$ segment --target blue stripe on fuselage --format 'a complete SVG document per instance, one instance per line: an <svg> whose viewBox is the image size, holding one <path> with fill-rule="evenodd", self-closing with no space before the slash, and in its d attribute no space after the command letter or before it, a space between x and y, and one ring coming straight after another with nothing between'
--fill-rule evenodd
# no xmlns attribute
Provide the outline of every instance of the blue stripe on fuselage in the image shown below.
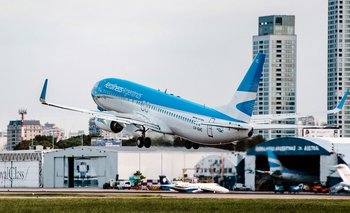
<svg viewBox="0 0 350 213"><path fill-rule="evenodd" d="M97 86L93 88L92 92L92 96L101 95L111 95L119 97L131 99L142 102L147 102L152 104L177 110L201 115L221 119L236 122L243 122L215 110L193 102L191 102L173 95L167 94L163 92L147 87L125 80L113 78L110 78L99 81Z"/></svg>

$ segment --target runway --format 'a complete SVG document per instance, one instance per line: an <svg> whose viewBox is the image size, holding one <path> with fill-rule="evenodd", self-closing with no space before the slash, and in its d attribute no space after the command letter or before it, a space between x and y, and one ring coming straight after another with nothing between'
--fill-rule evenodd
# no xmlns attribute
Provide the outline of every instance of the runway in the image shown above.
<svg viewBox="0 0 350 213"><path fill-rule="evenodd" d="M210 193L182 193L166 191L135 190L121 190L90 188L72 188L74 189L66 188L4 188L0 190L0 199L11 198L30 198L31 196L37 198L104 198L108 197L127 198L135 198L133 199L142 198L178 198L189 199L193 198L200 199L206 198L215 199L299 199L303 200L308 199L346 199L350 200L350 195L346 194L338 194L334 195L328 194L317 194L304 192L295 194L283 193L285 194L276 194L273 192L231 192L226 194Z"/></svg>

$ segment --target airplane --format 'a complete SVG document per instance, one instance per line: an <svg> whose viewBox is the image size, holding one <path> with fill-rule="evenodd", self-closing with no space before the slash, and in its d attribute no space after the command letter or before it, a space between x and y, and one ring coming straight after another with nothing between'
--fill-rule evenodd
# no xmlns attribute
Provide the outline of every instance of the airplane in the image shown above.
<svg viewBox="0 0 350 213"><path fill-rule="evenodd" d="M339 183L334 186L331 187L330 191L331 193L335 193L341 190L345 190L344 191L349 193L350 191L350 169L347 165L343 164L339 164L335 166L342 180L343 181Z"/></svg>
<svg viewBox="0 0 350 213"><path fill-rule="evenodd" d="M294 129L301 126L296 125L278 126L270 124L268 125L258 123L254 124L250 122L252 117L256 96L257 90L265 59L265 54L258 53L238 87L231 100L225 105L215 109L183 99L177 96L163 92L126 80L114 78L107 78L100 81L95 84L91 92L92 97L97 106L97 110L88 110L51 103L46 100L46 94L48 83L48 79L45 80L40 97L40 102L45 105L78 112L90 114L95 117L95 124L101 129L117 133L130 126L135 127L137 131L141 132L141 137L137 137L137 146L149 148L151 145L151 138L145 135L150 130L159 133L173 135L184 140L186 149L199 149L199 144L208 145L216 145L232 143L243 140L252 136L254 129L258 130L275 129Z"/></svg>
<svg viewBox="0 0 350 213"><path fill-rule="evenodd" d="M279 160L275 154L270 150L267 151L268 158L268 162L270 169L271 170L267 171L257 170L257 172L262 173L266 173L270 175L273 179L276 179L280 181L290 182L303 183L311 183L319 181L319 177L312 175L308 173L296 170L289 169L284 167Z"/></svg>
<svg viewBox="0 0 350 213"><path fill-rule="evenodd" d="M190 183L181 181L177 181L173 183L171 183L167 177L162 175L160 177L159 175L161 187L159 188L162 190L168 190L182 192L188 192L192 193L203 192L223 193L227 193L230 191L216 183Z"/></svg>

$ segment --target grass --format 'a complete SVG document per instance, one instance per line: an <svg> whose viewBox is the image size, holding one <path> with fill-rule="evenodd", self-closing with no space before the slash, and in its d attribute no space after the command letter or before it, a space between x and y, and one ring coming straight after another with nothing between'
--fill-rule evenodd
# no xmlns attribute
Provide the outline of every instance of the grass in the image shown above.
<svg viewBox="0 0 350 213"><path fill-rule="evenodd" d="M324 212L349 212L350 204L350 200L279 200L259 199L255 200L241 199L188 199L166 198L153 199L145 198L130 199L108 198L90 198L74 198L70 199L56 198L20 198L22 199L12 198L0 199L0 212L24 212L28 213L53 212L87 212L91 213L98 212L153 212L198 212L202 213L209 212L260 212Z"/></svg>

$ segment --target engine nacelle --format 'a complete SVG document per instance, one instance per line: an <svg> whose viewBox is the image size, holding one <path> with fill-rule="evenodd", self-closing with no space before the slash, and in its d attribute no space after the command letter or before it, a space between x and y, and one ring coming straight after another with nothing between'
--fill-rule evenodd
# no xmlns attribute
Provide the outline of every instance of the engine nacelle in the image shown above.
<svg viewBox="0 0 350 213"><path fill-rule="evenodd" d="M100 128L101 129L115 133L118 133L122 131L124 127L124 125L120 124L119 123L115 121L107 120L99 118L95 118L95 122L96 126Z"/></svg>

